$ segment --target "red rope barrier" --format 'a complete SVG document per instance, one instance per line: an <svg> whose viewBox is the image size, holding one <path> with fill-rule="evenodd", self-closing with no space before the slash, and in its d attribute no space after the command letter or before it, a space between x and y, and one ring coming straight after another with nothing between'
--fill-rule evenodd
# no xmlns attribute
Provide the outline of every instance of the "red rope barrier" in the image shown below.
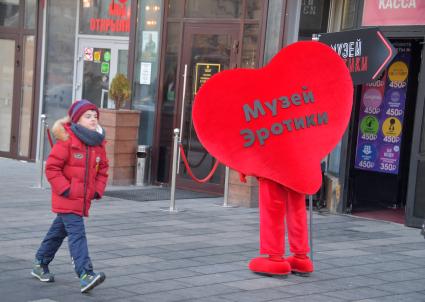
<svg viewBox="0 0 425 302"><path fill-rule="evenodd" d="M51 149L53 146L53 141L51 136L50 129L48 128L46 129L48 137L48 138L50 145Z"/></svg>
<svg viewBox="0 0 425 302"><path fill-rule="evenodd" d="M192 178L194 180L199 183L205 183L209 181L212 177L216 170L219 164L218 160L217 159L211 171L206 177L202 179L198 179L192 172L189 166L189 164L182 145L180 144L179 146L183 161L186 167L188 173Z"/></svg>

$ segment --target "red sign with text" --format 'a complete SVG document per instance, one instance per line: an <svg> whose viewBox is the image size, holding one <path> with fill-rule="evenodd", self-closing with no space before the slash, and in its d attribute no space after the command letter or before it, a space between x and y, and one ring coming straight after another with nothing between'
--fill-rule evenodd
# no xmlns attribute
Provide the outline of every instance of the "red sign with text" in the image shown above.
<svg viewBox="0 0 425 302"><path fill-rule="evenodd" d="M112 0L109 5L108 12L109 18L90 18L90 30L94 32L130 32L130 11L127 7L127 0L120 0L116 2Z"/></svg>
<svg viewBox="0 0 425 302"><path fill-rule="evenodd" d="M362 26L382 26L405 25L425 25L425 1L421 0L364 0L363 16L362 21Z"/></svg>

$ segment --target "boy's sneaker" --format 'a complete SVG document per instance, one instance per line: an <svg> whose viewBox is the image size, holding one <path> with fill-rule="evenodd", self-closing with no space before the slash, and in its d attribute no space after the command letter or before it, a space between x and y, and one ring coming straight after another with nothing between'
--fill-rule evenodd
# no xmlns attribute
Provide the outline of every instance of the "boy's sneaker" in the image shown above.
<svg viewBox="0 0 425 302"><path fill-rule="evenodd" d="M40 261L39 260L35 260L33 270L31 271L31 275L39 279L40 281L45 282L54 282L54 275L50 273L47 265L42 265Z"/></svg>
<svg viewBox="0 0 425 302"><path fill-rule="evenodd" d="M81 275L80 280L81 289L81 293L84 293L89 291L98 285L100 285L105 279L105 274L102 272L97 273L91 272L86 272Z"/></svg>

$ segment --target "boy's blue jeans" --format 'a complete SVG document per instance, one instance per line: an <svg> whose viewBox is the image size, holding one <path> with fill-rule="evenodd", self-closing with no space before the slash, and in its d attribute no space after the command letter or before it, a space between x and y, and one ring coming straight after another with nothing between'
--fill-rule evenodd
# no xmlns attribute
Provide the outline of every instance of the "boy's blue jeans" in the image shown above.
<svg viewBox="0 0 425 302"><path fill-rule="evenodd" d="M77 274L80 277L82 273L92 271L93 267L89 256L86 235L83 217L71 213L69 214L58 214L42 242L40 247L36 253L36 257L42 264L47 265L51 262L66 236L68 236L68 244L70 253L74 263L74 267Z"/></svg>

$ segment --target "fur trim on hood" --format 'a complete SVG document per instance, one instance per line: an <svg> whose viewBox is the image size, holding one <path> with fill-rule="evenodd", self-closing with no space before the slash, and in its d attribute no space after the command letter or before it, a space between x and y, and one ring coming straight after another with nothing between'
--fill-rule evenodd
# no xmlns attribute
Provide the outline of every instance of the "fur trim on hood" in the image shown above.
<svg viewBox="0 0 425 302"><path fill-rule="evenodd" d="M69 134L66 130L64 126L66 124L71 122L71 120L68 115L65 117L60 119L55 122L52 128L52 132L54 136L57 140L65 141L68 140L69 136Z"/></svg>

